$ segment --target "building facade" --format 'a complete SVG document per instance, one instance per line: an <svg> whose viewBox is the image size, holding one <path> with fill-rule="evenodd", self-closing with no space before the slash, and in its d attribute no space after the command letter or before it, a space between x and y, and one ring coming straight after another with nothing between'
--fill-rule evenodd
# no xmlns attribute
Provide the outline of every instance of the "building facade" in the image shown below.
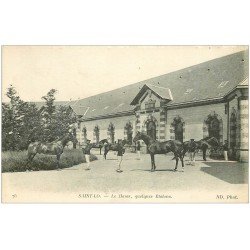
<svg viewBox="0 0 250 250"><path fill-rule="evenodd" d="M98 142L103 139L108 139L111 143L121 139L127 139L132 145L132 139L137 131L143 131L152 137L160 141L173 139L184 141L191 139L199 140L208 136L217 138L221 144L228 139L231 154L240 161L248 161L248 51L243 51L234 54L216 59L181 70L133 84L128 86L70 103L70 105L79 118L77 132L77 136L80 146L87 138L94 142Z"/></svg>

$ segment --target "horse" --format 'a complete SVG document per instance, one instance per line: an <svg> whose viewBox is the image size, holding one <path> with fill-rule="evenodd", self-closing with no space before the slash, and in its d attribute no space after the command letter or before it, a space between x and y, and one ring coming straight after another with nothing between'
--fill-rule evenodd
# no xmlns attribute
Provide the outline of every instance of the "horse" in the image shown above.
<svg viewBox="0 0 250 250"><path fill-rule="evenodd" d="M195 154L196 152L197 154L198 150L202 150L203 154L203 160L206 161L206 153L208 148L216 148L220 145L219 144L218 140L214 137L207 137L202 139L198 141L196 141L194 142L196 146ZM185 141L184 143L183 141L183 149L184 147L183 153L183 157L184 157L186 153L189 149L189 141Z"/></svg>
<svg viewBox="0 0 250 250"><path fill-rule="evenodd" d="M112 143L107 143L104 147L104 159L106 160L107 153L111 150L114 151L118 151L118 143L110 144ZM122 143L122 147L123 147L127 144L127 140L123 139L121 145ZM125 152L125 148L124 150L123 154Z"/></svg>
<svg viewBox="0 0 250 250"><path fill-rule="evenodd" d="M182 171L184 171L183 153L183 145L180 141L176 140L170 140L162 142L153 139L149 136L144 133L140 132L137 132L136 136L134 137L133 142L135 142L138 140L143 140L145 144L146 144L151 157L151 172L155 171L156 167L155 162L155 157L154 159L155 154L166 154L170 152L173 152L175 157L176 163L176 167L175 165L174 171L177 171L178 163L179 159L181 160L182 166Z"/></svg>
<svg viewBox="0 0 250 250"><path fill-rule="evenodd" d="M100 150L100 154L101 156L101 151L103 147L105 142L108 143L108 140L106 139L104 139L102 140L97 143L93 143L92 149L93 148L99 148Z"/></svg>
<svg viewBox="0 0 250 250"><path fill-rule="evenodd" d="M60 158L63 152L64 148L69 141L72 141L73 143L77 143L77 140L75 136L70 132L67 132L62 138L49 143L47 142L43 142L39 141L30 143L28 147L28 158L26 166L27 167L32 161L36 155L37 154L43 154L52 155L56 155L57 159L57 169L60 169L60 165L59 164Z"/></svg>

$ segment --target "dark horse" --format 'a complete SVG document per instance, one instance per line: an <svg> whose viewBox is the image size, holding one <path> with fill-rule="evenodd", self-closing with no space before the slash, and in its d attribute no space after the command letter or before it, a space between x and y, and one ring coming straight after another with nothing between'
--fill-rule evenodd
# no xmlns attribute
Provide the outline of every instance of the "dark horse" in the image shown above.
<svg viewBox="0 0 250 250"><path fill-rule="evenodd" d="M173 152L175 157L176 163L176 165L174 171L177 171L178 163L179 159L181 160L182 166L182 171L184 171L183 152L183 145L180 141L174 140L169 140L164 142L160 142L151 138L151 137L142 132L138 132L133 140L134 143L138 140L143 140L147 146L149 152L151 157L151 171L155 171L156 167L154 158L155 154L166 154L170 152Z"/></svg>
<svg viewBox="0 0 250 250"><path fill-rule="evenodd" d="M104 159L106 160L107 153L111 150L114 151L118 151L118 143L110 144L112 143L107 143L104 147ZM124 145L127 144L127 140L122 140L122 147L126 146ZM125 152L125 148L124 150L123 154Z"/></svg>
<svg viewBox="0 0 250 250"><path fill-rule="evenodd" d="M206 161L206 153L209 148L216 148L220 145L219 144L218 140L214 137L207 137L195 142L196 148L195 154L196 152L197 154L198 150L202 150L203 154L203 160ZM184 157L189 148L189 141L185 141L183 144L184 149L183 152L183 157Z"/></svg>
<svg viewBox="0 0 250 250"><path fill-rule="evenodd" d="M54 141L50 143L46 142L38 142L40 141L34 142L29 144L28 149L28 160L26 165L27 167L29 163L31 163L36 154L43 154L52 155L56 155L57 159L57 169L59 169L60 168L59 163L61 155L63 152L64 148L69 141L72 141L73 143L77 143L77 140L74 135L70 132L68 132L65 136L60 139Z"/></svg>
<svg viewBox="0 0 250 250"><path fill-rule="evenodd" d="M105 142L108 143L108 140L106 139L102 139L104 140L101 140L97 143L93 143L93 144L92 148L99 148L100 150L100 154L101 156L101 151L103 147Z"/></svg>

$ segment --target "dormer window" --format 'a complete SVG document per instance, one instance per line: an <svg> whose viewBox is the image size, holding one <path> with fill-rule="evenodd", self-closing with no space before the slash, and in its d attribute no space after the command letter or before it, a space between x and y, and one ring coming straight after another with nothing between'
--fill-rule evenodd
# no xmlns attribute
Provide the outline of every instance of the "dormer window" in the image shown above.
<svg viewBox="0 0 250 250"><path fill-rule="evenodd" d="M155 103L156 101L151 99L149 100L145 103L145 109L154 109L155 107Z"/></svg>

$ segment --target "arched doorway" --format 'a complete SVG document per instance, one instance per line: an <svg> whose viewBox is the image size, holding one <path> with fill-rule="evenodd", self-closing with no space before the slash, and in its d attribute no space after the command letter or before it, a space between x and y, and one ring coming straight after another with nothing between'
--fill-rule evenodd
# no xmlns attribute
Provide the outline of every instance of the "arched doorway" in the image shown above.
<svg viewBox="0 0 250 250"><path fill-rule="evenodd" d="M115 127L113 123L112 122L109 124L108 131L108 135L110 139L110 142L113 143L114 143L115 139Z"/></svg>
<svg viewBox="0 0 250 250"><path fill-rule="evenodd" d="M184 135L184 126L185 124L183 120L180 116L178 116L174 118L172 123L171 126L173 130L174 134L174 139L183 142L184 137L183 133Z"/></svg>
<svg viewBox="0 0 250 250"><path fill-rule="evenodd" d="M207 119L204 122L204 126L203 130L204 132L203 137L215 137L221 144L223 141L222 128L222 120L215 112L212 114L208 115Z"/></svg>
<svg viewBox="0 0 250 250"><path fill-rule="evenodd" d="M129 122L131 121L127 122L124 128L124 132L125 138L128 142L129 145L132 145L132 141L133 137L132 139L133 131L133 127L131 122Z"/></svg>
<svg viewBox="0 0 250 250"><path fill-rule="evenodd" d="M211 120L208 127L208 131L209 137L214 137L219 140L220 131L219 120L216 118L215 118Z"/></svg>
<svg viewBox="0 0 250 250"><path fill-rule="evenodd" d="M95 142L98 143L99 143L100 131L99 127L97 124L94 128L94 134Z"/></svg>
<svg viewBox="0 0 250 250"><path fill-rule="evenodd" d="M84 126L82 130L84 142L86 142L87 138L87 130L85 126Z"/></svg>
<svg viewBox="0 0 250 250"><path fill-rule="evenodd" d="M156 125L154 121L149 121L147 124L147 135L149 135L152 139L156 140Z"/></svg>

